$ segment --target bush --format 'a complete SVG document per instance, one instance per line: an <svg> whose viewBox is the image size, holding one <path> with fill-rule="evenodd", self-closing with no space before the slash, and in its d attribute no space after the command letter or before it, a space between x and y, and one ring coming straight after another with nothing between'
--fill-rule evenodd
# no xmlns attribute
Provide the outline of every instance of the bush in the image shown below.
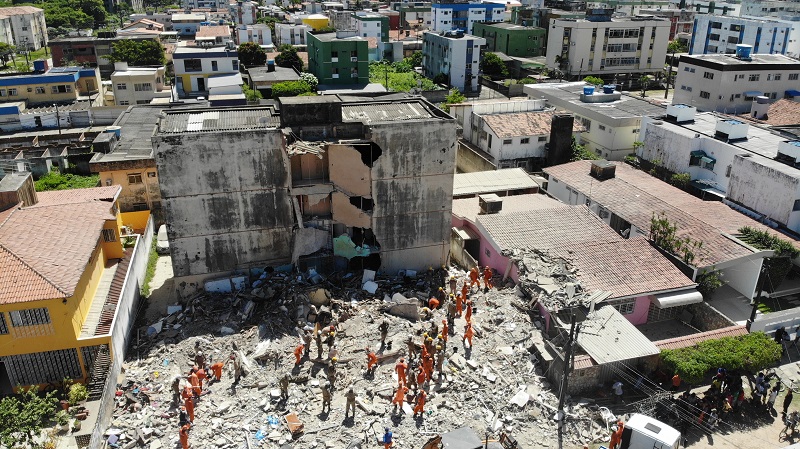
<svg viewBox="0 0 800 449"><path fill-rule="evenodd" d="M773 257L765 260L766 272L761 275L767 278L759 280L767 292L774 292L783 281L792 267L792 260L798 257L800 253L789 241L781 239L769 232L745 226L739 229L740 239L746 243L760 250L772 250L775 252Z"/></svg>
<svg viewBox="0 0 800 449"><path fill-rule="evenodd" d="M780 360L782 347L771 338L762 332L756 332L746 335L705 341L691 347L674 350L665 350L661 352L662 360L673 372L677 372L685 381L691 384L698 384L704 381L706 376L712 370L723 367L730 371L735 370L743 371L752 373L768 367Z"/></svg>
<svg viewBox="0 0 800 449"><path fill-rule="evenodd" d="M248 85L244 84L243 87L243 92L245 96L247 101L257 101L263 98L262 94L257 90L251 89Z"/></svg>
<svg viewBox="0 0 800 449"><path fill-rule="evenodd" d="M284 97L297 96L304 93L312 92L312 90L308 84L303 81L287 81L285 82L277 83L272 86L272 97L276 99L280 97Z"/></svg>
<svg viewBox="0 0 800 449"><path fill-rule="evenodd" d="M452 89L446 98L444 104L442 108L444 111L449 113L449 105L453 104L457 104L462 102L466 100L466 98L461 92L456 89Z"/></svg>
<svg viewBox="0 0 800 449"><path fill-rule="evenodd" d="M584 83L585 82L592 85L599 86L604 84L604 82L601 78L592 76L588 76L583 79Z"/></svg>
<svg viewBox="0 0 800 449"><path fill-rule="evenodd" d="M67 190L70 189L96 187L99 182L99 175L83 176L66 173L62 174L57 168L53 168L50 172L35 182L35 191Z"/></svg>
<svg viewBox="0 0 800 449"><path fill-rule="evenodd" d="M318 78L311 73L304 72L300 76L300 80L306 83L312 91L316 91L318 86Z"/></svg>
<svg viewBox="0 0 800 449"><path fill-rule="evenodd" d="M534 84L538 82L539 81L534 78L530 77L526 77L517 81L517 84Z"/></svg>
<svg viewBox="0 0 800 449"><path fill-rule="evenodd" d="M76 405L84 401L88 398L88 392L87 388L83 384L75 383L70 386L68 394L68 400L71 405Z"/></svg>
<svg viewBox="0 0 800 449"><path fill-rule="evenodd" d="M672 185L682 189L685 189L689 184L691 180L691 175L688 173L676 173L671 175L670 182Z"/></svg>

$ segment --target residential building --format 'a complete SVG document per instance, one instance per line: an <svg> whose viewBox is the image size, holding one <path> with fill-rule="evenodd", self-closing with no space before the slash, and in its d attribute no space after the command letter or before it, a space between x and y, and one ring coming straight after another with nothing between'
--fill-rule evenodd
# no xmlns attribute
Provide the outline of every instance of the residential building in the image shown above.
<svg viewBox="0 0 800 449"><path fill-rule="evenodd" d="M740 56L718 54L681 56L675 82L673 104L684 104L692 106L701 111L713 111L737 114L749 112L754 98L763 95L773 100L783 98L787 91L800 88L800 62L785 55L773 54L749 54L749 47L740 44L741 51Z"/></svg>
<svg viewBox="0 0 800 449"><path fill-rule="evenodd" d="M86 383L94 376L102 385L109 364L120 365L125 356L150 247L153 224L147 225L148 216L126 216L118 212L116 203L119 190L117 186L35 193L32 176L25 172L6 175L0 182L0 218L0 349L0 391L7 395L18 386L41 385L59 382L66 378ZM149 231L145 236L122 235L125 225L134 225ZM134 248L123 248L123 238L135 242Z"/></svg>
<svg viewBox="0 0 800 449"><path fill-rule="evenodd" d="M308 34L308 71L314 74L322 85L365 84L369 83L369 49L367 39L359 36L341 37L347 35L341 32L336 33Z"/></svg>
<svg viewBox="0 0 800 449"><path fill-rule="evenodd" d="M580 141L579 133L583 130L582 125L570 116L566 117L569 123L561 125L562 117L555 114L552 108L545 110L545 99L519 101L491 101L467 102L450 106L450 113L463 130L459 143L457 166L461 172L471 172L481 170L521 167L529 171L534 171L547 164L548 150L557 151L559 141L565 143L564 148L558 148L569 154L573 135ZM555 120L556 126L551 127Z"/></svg>
<svg viewBox="0 0 800 449"><path fill-rule="evenodd" d="M272 30L268 25L262 24L257 24L253 25L240 25L236 30L236 37L237 45L247 42L253 42L268 50L272 50L274 47L272 40Z"/></svg>
<svg viewBox="0 0 800 449"><path fill-rule="evenodd" d="M140 19L136 21L126 24L121 28L117 30L117 36L143 34L153 34L159 36L166 31L163 24L147 19Z"/></svg>
<svg viewBox="0 0 800 449"><path fill-rule="evenodd" d="M716 54L736 54L737 44L751 45L755 54L786 54L792 26L767 20L750 19L739 17L700 15L695 18L689 48L689 55Z"/></svg>
<svg viewBox="0 0 800 449"><path fill-rule="evenodd" d="M0 32L0 41L22 48L32 51L38 50L48 45L48 36L43 9L38 8L31 6L14 6L8 7L0 8L0 30L3 28L10 31L11 40L3 40L8 38L8 31L4 32Z"/></svg>
<svg viewBox="0 0 800 449"><path fill-rule="evenodd" d="M229 4L229 9L234 25L238 26L241 25L252 25L256 23L258 16L258 3L254 1L246 1L239 0Z"/></svg>
<svg viewBox="0 0 800 449"><path fill-rule="evenodd" d="M373 38L383 42L389 42L389 17L384 15L361 12L357 12L353 14L354 26L358 36L366 38Z"/></svg>
<svg viewBox="0 0 800 449"><path fill-rule="evenodd" d="M179 95L184 96L191 96L195 92L203 93L208 91L208 78L215 75L238 73L239 69L238 52L234 49L229 49L225 47L177 47L173 54L173 59L176 83Z"/></svg>
<svg viewBox="0 0 800 449"><path fill-rule="evenodd" d="M121 40L159 40L157 35L135 34L131 35L99 38L94 36L82 37L71 37L55 39L49 42L54 67L77 65L99 68L102 79L107 79L114 70L114 64L106 58L112 53L114 43Z"/></svg>
<svg viewBox="0 0 800 449"><path fill-rule="evenodd" d="M133 23L137 22L141 20L146 20L158 23L164 26L164 31L175 31L172 22L172 13L161 13L149 12L145 14L141 13L133 14L129 15L129 20Z"/></svg>
<svg viewBox="0 0 800 449"><path fill-rule="evenodd" d="M687 4L685 0L670 0L679 10L682 3L688 9L694 10L699 14L708 14L728 16L740 16L742 4L741 1L733 0L729 1L723 0L719 1L711 0L693 0Z"/></svg>
<svg viewBox="0 0 800 449"><path fill-rule="evenodd" d="M99 72L97 68L66 67L54 67L46 72L12 76L0 77L0 101L23 101L30 105L38 105L58 103L66 104L81 101L99 101L98 107L102 105L102 98L100 94L101 81Z"/></svg>
<svg viewBox="0 0 800 449"><path fill-rule="evenodd" d="M454 174L453 187L453 199L474 198L486 194L494 194L501 197L516 195L525 195L539 193L540 185L534 176L530 175L522 168L506 168L502 169L459 173ZM546 181L543 177L539 179Z"/></svg>
<svg viewBox="0 0 800 449"><path fill-rule="evenodd" d="M127 63L118 62L114 64L116 68L110 78L113 92L114 104L118 106L125 106L139 104L148 104L155 98L171 98L171 87L165 85L165 79L166 67L129 67Z"/></svg>
<svg viewBox="0 0 800 449"><path fill-rule="evenodd" d="M354 15L353 11L347 10L343 11L332 9L325 11L330 20L330 26L339 31L346 30L351 30L355 29L354 19Z"/></svg>
<svg viewBox="0 0 800 449"><path fill-rule="evenodd" d="M164 112L153 142L168 225L173 266L180 295L190 294L204 280L233 272L293 263L302 271L314 269L320 272L359 267L392 274L402 269L421 270L447 263L455 150L455 127L451 118L423 99L344 101L335 95L281 98L279 112L271 106L252 108ZM197 132L194 122L212 112L219 120L201 120L202 132ZM419 148L433 148L437 150L419 153ZM320 151L308 151L310 145Z"/></svg>
<svg viewBox="0 0 800 449"><path fill-rule="evenodd" d="M634 143L641 140L641 129L645 123L655 117L663 116L665 109L637 97L622 94L609 86L607 89L610 93L592 91L590 95L584 94L585 83L578 82L574 83L544 83L525 86L524 91L532 99L545 99L548 106L574 114L576 122L581 124L585 131L580 134L580 141L587 149L608 160L623 160L625 156L635 153Z"/></svg>
<svg viewBox="0 0 800 449"><path fill-rule="evenodd" d="M672 172L690 174L692 190L700 197L721 201L774 227L781 228L800 234L800 211L795 210L796 200L800 199L800 170L796 167L798 142L776 131L766 129L744 120L711 113L696 113L695 109L686 105L670 105L663 120L646 124L644 145L637 149L637 156L648 161L657 161L660 166ZM798 108L796 102L789 107ZM789 99L779 101L789 103Z"/></svg>
<svg viewBox="0 0 800 449"><path fill-rule="evenodd" d="M224 10L228 8L229 2L228 0L182 0L181 4L183 5L184 9L191 9L189 10L197 9L206 8L214 10Z"/></svg>
<svg viewBox="0 0 800 449"><path fill-rule="evenodd" d="M264 98L272 98L272 85L282 82L289 81L296 81L300 79L298 71L293 68L288 68L277 66L273 60L268 60L266 66L262 67L246 67L247 75L250 87L261 92Z"/></svg>
<svg viewBox="0 0 800 449"><path fill-rule="evenodd" d="M769 0L742 0L741 7L741 16L762 18L767 17L781 18L787 20L793 20L800 15L800 4L795 1Z"/></svg>
<svg viewBox="0 0 800 449"><path fill-rule="evenodd" d="M632 16L650 14L643 11L649 9L667 9L671 7L671 3L670 0L644 0L640 1L632 0L603 0L599 2L591 2L591 7L597 8L598 7L612 9L618 14L624 16Z"/></svg>
<svg viewBox="0 0 800 449"><path fill-rule="evenodd" d="M172 21L174 29L180 36L189 37L194 37L200 27L203 23L208 21L206 13L194 12L192 13L176 13L172 14Z"/></svg>
<svg viewBox="0 0 800 449"><path fill-rule="evenodd" d="M655 9L641 9L639 14L646 15L650 15L665 18L671 22L669 37L670 41L675 40L688 43L691 38L694 24L694 19L697 15L696 11L685 9L666 9L659 8Z"/></svg>
<svg viewBox="0 0 800 449"><path fill-rule="evenodd" d="M477 92L479 88L480 65L482 50L486 44L486 39L456 31L449 31L440 33L423 32L423 58L422 67L424 76L432 79L441 74L447 75L448 84L466 93Z"/></svg>
<svg viewBox="0 0 800 449"><path fill-rule="evenodd" d="M292 45L306 45L307 33L313 29L310 26L306 25L275 23L275 36L278 44L281 45L285 44Z"/></svg>
<svg viewBox="0 0 800 449"><path fill-rule="evenodd" d="M547 67L554 70L559 70L569 77L582 77L588 75L614 77L620 74L651 74L661 72L664 67L671 24L668 20L650 16L625 19L612 19L603 9L602 13L587 15L587 19L570 20L558 19L552 21L548 37L547 54Z"/></svg>
<svg viewBox="0 0 800 449"><path fill-rule="evenodd" d="M568 204L586 205L615 231L629 238L649 235L653 217L663 217L677 227L678 236L702 243L687 260L686 254L678 255L693 280L697 280L697 276L708 270L718 270L729 287L748 300L756 295L758 280L764 258L771 255L773 251L760 251L735 238L740 228L746 226L769 232L775 231L719 202L704 201L624 163L613 164L606 161L580 161L546 168L544 172L548 178L547 189L548 193Z"/></svg>
<svg viewBox="0 0 800 449"><path fill-rule="evenodd" d="M205 25L200 26L195 36L195 45L198 46L211 47L228 46L232 46L234 42L231 36L231 28L227 25Z"/></svg>
<svg viewBox="0 0 800 449"><path fill-rule="evenodd" d="M533 27L529 27L507 23L476 23L474 26L474 35L486 39L486 51L493 52L499 52L512 57L527 57L544 56L546 44L546 32L543 28Z"/></svg>
<svg viewBox="0 0 800 449"><path fill-rule="evenodd" d="M473 25L480 22L501 23L506 20L506 10L504 5L489 3L433 3L431 6L432 15L431 19L432 23L430 27L433 31L440 32L455 30L460 30L465 33L474 34Z"/></svg>
<svg viewBox="0 0 800 449"><path fill-rule="evenodd" d="M409 35L412 32L417 33L431 28L433 15L430 2L396 2L391 4L392 8L400 13L399 22L401 28L405 30Z"/></svg>

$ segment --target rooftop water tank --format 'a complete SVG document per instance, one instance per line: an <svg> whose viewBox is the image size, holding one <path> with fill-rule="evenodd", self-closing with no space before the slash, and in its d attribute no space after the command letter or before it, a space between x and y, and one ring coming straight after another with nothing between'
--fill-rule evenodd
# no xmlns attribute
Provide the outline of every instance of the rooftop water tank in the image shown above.
<svg viewBox="0 0 800 449"><path fill-rule="evenodd" d="M736 49L736 57L743 60L750 60L753 46L745 44L737 44Z"/></svg>
<svg viewBox="0 0 800 449"><path fill-rule="evenodd" d="M595 90L595 87L593 86L585 86L584 85L583 90L584 95L593 95Z"/></svg>

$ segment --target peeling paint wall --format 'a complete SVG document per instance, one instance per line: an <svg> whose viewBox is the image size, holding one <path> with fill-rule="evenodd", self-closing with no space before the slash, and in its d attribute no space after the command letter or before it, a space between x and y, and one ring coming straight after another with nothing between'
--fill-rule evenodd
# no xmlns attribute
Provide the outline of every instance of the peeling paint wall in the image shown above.
<svg viewBox="0 0 800 449"><path fill-rule="evenodd" d="M361 153L352 146L348 145L329 145L327 150L329 155L329 166L331 181L335 184L337 189L346 193L350 196L360 196L371 197L371 177L370 168L365 165L361 158Z"/></svg>
<svg viewBox="0 0 800 449"><path fill-rule="evenodd" d="M331 195L333 216L334 221L344 224L349 227L373 228L371 216L350 203L348 196L343 193L337 191Z"/></svg>
<svg viewBox="0 0 800 449"><path fill-rule="evenodd" d="M756 158L737 156L733 161L728 193L728 199L767 216L769 218L787 226L796 221L795 216L799 214L793 211L795 200L800 199L800 180L796 177L790 176L783 170L777 170L766 165ZM780 163L770 161L771 163L780 165Z"/></svg>
<svg viewBox="0 0 800 449"><path fill-rule="evenodd" d="M293 212L289 188L289 161L283 150L283 141L279 130L204 133L156 136L153 141L164 206L168 223L174 270L177 277L233 270L258 265L285 263L291 260L293 246L292 242Z"/></svg>

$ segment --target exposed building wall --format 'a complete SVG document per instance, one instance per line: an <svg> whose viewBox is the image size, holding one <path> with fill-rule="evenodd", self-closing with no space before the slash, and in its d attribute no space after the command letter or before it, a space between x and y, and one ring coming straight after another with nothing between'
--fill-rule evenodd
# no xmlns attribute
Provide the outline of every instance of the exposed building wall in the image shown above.
<svg viewBox="0 0 800 449"><path fill-rule="evenodd" d="M171 254L176 277L219 272L238 268L287 262L291 260L293 218L288 159L283 149L282 136L278 130L182 134L157 136L153 139L155 156L161 180L161 191L168 223L175 224L169 227Z"/></svg>
<svg viewBox="0 0 800 449"><path fill-rule="evenodd" d="M737 156L733 160L727 196L729 200L756 211L786 226L799 221L800 212L794 211L795 201L800 199L800 179L795 176L790 176L785 170L777 170L749 157Z"/></svg>

